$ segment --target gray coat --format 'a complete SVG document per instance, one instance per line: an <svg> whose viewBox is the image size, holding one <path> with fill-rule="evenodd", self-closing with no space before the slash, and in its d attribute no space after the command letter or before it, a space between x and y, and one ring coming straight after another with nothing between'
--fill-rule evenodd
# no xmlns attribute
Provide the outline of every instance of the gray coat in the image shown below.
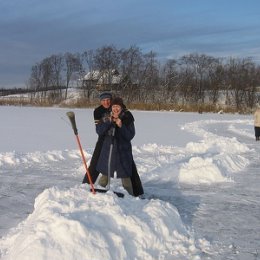
<svg viewBox="0 0 260 260"><path fill-rule="evenodd" d="M101 151L96 168L96 170L100 172L104 175L108 175L108 166L109 154L112 141L113 143L113 147L111 159L110 168L111 177L114 177L114 173L116 170L118 178L122 178L131 177L132 173L132 165L133 161L131 141L135 135L134 119L132 115L128 110L125 110L121 113L120 118L122 121L122 128L117 127L114 123L105 120L96 126L96 131L99 136L103 136L104 139ZM115 133L114 137L112 136L113 128L115 128Z"/></svg>

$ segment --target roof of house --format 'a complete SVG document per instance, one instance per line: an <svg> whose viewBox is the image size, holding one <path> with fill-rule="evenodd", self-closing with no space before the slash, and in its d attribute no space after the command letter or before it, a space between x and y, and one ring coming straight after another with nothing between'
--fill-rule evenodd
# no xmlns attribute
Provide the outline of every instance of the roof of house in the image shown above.
<svg viewBox="0 0 260 260"><path fill-rule="evenodd" d="M85 80L99 80L100 76L100 71L94 70L96 71L91 71L86 74L83 78Z"/></svg>
<svg viewBox="0 0 260 260"><path fill-rule="evenodd" d="M86 81L97 81L97 84L119 84L122 78L116 70L112 70L111 73L105 72L101 73L101 72L96 70L94 71L88 72L84 77L83 79Z"/></svg>

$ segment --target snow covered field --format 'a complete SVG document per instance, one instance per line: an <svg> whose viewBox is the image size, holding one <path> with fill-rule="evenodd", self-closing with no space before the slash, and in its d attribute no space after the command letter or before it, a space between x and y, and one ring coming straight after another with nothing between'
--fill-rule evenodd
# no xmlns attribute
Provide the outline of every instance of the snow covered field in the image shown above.
<svg viewBox="0 0 260 260"><path fill-rule="evenodd" d="M1 119L0 134L0 259L27 260L47 260L51 259L78 260L86 259L127 260L238 259L260 259L260 191L259 187L260 143L255 143L252 116L163 112L154 112L132 111L136 120L136 135L133 141L133 153L144 187L147 199L133 198L125 193L125 198L118 198L112 193L91 195L89 188L81 184L84 173L84 169L73 132L66 117L68 109L52 108L36 108L0 107ZM89 161L97 138L95 132L91 109L72 109L75 113L81 142ZM118 180L112 180L111 186L113 190L124 192Z"/></svg>

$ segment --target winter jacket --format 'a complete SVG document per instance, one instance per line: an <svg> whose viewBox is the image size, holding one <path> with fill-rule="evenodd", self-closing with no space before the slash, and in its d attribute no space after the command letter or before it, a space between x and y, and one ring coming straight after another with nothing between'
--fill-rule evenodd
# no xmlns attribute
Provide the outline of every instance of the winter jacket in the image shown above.
<svg viewBox="0 0 260 260"><path fill-rule="evenodd" d="M134 120L133 116L129 110L123 109L120 115L120 119L122 120L122 127L120 128L113 123L109 120L103 119L103 122L96 125L96 131L100 138L104 137L104 139L100 155L97 164L96 170L100 172L104 175L108 175L108 164L110 148L113 141L113 148L111 158L110 167L110 171L111 177L114 177L114 173L116 172L118 178L122 178L131 177L132 173L133 160L132 149L131 141L135 135L135 131ZM114 136L113 135L113 129L115 129Z"/></svg>
<svg viewBox="0 0 260 260"><path fill-rule="evenodd" d="M255 111L254 116L254 126L256 127L260 127L260 108L259 108Z"/></svg>
<svg viewBox="0 0 260 260"><path fill-rule="evenodd" d="M102 148L104 136L99 136L93 153L89 167L89 171L91 178L92 182L95 183L98 177L99 173L96 169L97 162ZM97 129L97 125L105 121L105 118L108 118L111 112L111 108L105 108L101 105L95 109L93 114L96 127ZM85 174L83 179L82 183L87 183L89 184L90 182L87 174Z"/></svg>

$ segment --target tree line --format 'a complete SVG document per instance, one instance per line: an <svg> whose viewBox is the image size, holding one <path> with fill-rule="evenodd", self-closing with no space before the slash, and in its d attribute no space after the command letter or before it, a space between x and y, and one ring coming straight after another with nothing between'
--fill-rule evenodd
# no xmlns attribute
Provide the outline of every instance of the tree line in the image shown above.
<svg viewBox="0 0 260 260"><path fill-rule="evenodd" d="M183 105L201 105L210 103L217 106L220 98L224 96L225 100L225 105L235 107L236 109L253 108L259 98L257 89L260 85L260 67L250 57L246 58L236 58L230 57L222 58L218 58L204 54L194 53L188 54L176 59L168 59L165 61L160 61L155 52L151 51L147 53L143 53L139 47L134 46L124 49L119 49L112 45L108 45L94 50L87 50L82 53L69 53L52 55L33 65L28 83L28 87L34 95L39 95L44 99L48 94L54 101L60 101L67 98L68 88L73 85L83 90L87 99L93 98L97 90L93 85L85 84L83 79L87 72L99 71L104 74L108 75L107 89L116 91L121 95L129 102L142 103L171 103ZM112 78L114 70L118 72L121 78L119 86L114 89Z"/></svg>

